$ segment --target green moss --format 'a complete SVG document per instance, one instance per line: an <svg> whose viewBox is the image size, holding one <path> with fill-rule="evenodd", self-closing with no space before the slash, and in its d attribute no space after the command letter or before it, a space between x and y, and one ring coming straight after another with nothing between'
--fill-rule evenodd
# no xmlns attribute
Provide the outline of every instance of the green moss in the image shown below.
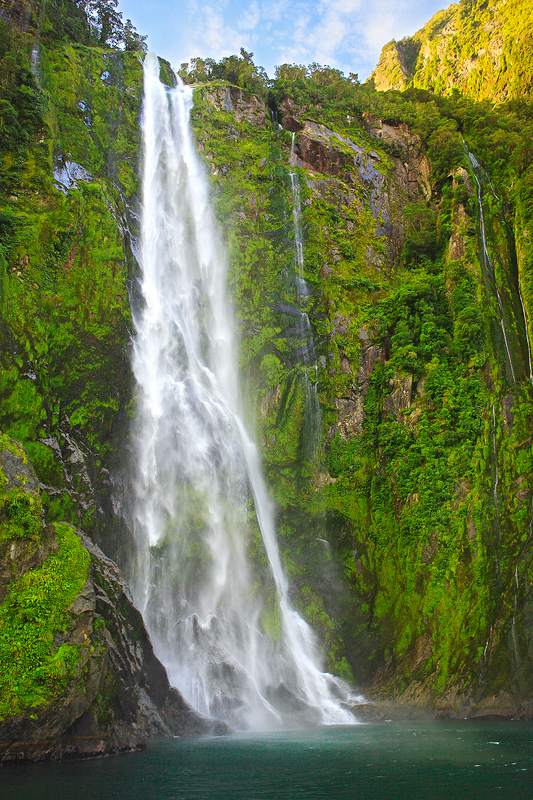
<svg viewBox="0 0 533 800"><path fill-rule="evenodd" d="M533 17L530 5L526 0L516 0L511 6L504 3L487 3L482 0L475 0L467 3L453 4L447 10L437 12L425 26L412 37L385 45L379 63L372 77L375 87L382 89L403 89L410 84L440 94L445 94L455 87L468 96L478 99L489 98L494 101L502 101L509 97L523 98L530 93L533 67L533 50L530 39L530 34ZM493 43L496 32L501 47L495 48Z"/></svg>
<svg viewBox="0 0 533 800"><path fill-rule="evenodd" d="M0 467L0 541L11 539L28 539L36 541L42 532L42 504L41 499L37 494L25 492L22 487L28 478L24 475L17 476L21 488L14 488L6 492L7 478ZM28 463L27 455L22 447L4 433L0 433L0 453L8 452L21 460L24 465Z"/></svg>
<svg viewBox="0 0 533 800"><path fill-rule="evenodd" d="M475 233L477 206L461 133L485 156L499 192L514 192L505 147L517 147L517 130L526 123L455 95L446 99L420 91L380 94L345 79L335 70L291 71L287 66L274 85L273 98L298 103L300 118L316 120L334 131L330 141L347 157L346 133L366 151L378 147L383 191L391 193L394 215L403 207L404 248L394 253L369 210L362 184L300 170L306 282L311 292L304 307L312 322L317 358L316 379L322 415L322 450L311 467L302 456L305 406L301 366L295 363L290 331L291 282L294 271L287 135L251 125L222 110L213 85L198 90L193 122L212 177L219 218L226 233L241 336L241 360L248 392L248 410L262 441L267 479L281 510L280 534L286 567L296 585L305 586L311 567L299 562L302 532L308 547L323 509L335 510L343 521L330 539L358 605L342 623L342 637L328 636L342 618L337 610L330 616L314 594L300 597L300 607L325 632L329 657L339 670L350 637L372 672L392 658L402 687L411 679L429 680L436 694L459 676L478 673L478 653L498 615L494 575L497 561L504 586L518 557L518 533L527 523L528 500L516 500L518 473L529 474L517 427L503 437L504 413L500 400L510 384L502 351L498 312L483 276ZM524 367L525 340L516 298L512 248L499 206L486 191L486 230L521 387L527 379ZM411 127L413 145L429 157L432 197L410 203L393 184L394 158L405 157L400 145L372 141L360 123L363 112ZM357 398L365 407L356 427L339 430L339 413ZM520 260L526 312L529 307L528 236L523 235ZM370 375L360 376L369 344L380 351ZM408 402L398 411L394 399L399 386L408 387ZM521 394L513 413L529 416L530 400ZM496 508L493 500L497 460L501 491ZM509 556L503 560L497 544L505 534ZM492 409L496 403L496 453L493 440ZM521 478L522 497L531 498L531 490Z"/></svg>
<svg viewBox="0 0 533 800"><path fill-rule="evenodd" d="M7 451L22 460L23 464L27 464L27 459L26 454L18 442L10 438L7 434L0 432L0 453ZM7 478L0 467L0 492L7 483Z"/></svg>
<svg viewBox="0 0 533 800"><path fill-rule="evenodd" d="M23 122L29 136L20 139L16 154L10 146L0 146L3 168L0 186L0 334L2 349L0 372L0 427L27 445L41 482L61 490L67 486L58 452L68 457L65 433L85 451L89 473L97 475L102 465L110 469L117 439L126 423L126 409L130 399L130 366L124 343L130 336L131 321L127 283L135 264L124 234L138 190L139 110L142 91L142 68L136 51L121 52L85 46L91 38L71 44L66 35L50 36L45 23L45 41L39 49L39 88L35 83L29 63L33 36L9 31L4 40L6 70L12 55L15 65L2 84L2 98L6 86L22 85L35 94L34 112L40 114L38 127ZM51 514L94 527L94 510L87 515L82 507L71 510L68 498L56 495L48 505L64 507ZM84 169L83 177L71 184L65 179L67 167ZM80 495L87 491L75 469L69 487ZM58 30L70 30L67 12ZM63 187L53 179L63 168ZM50 14L59 13L54 3Z"/></svg>
<svg viewBox="0 0 533 800"><path fill-rule="evenodd" d="M0 541L10 539L28 539L37 540L42 531L42 502L38 496L18 490L12 490L0 495Z"/></svg>
<svg viewBox="0 0 533 800"><path fill-rule="evenodd" d="M527 70L506 69L527 55L527 42L505 36L505 68L479 79L491 53L474 55L489 42L496 8L507 31L508 11L475 1L438 13L420 35L388 48L383 66L390 84L416 76L409 90L380 93L329 67L282 65L270 87L247 53L217 61L197 59L180 70L187 80L199 81L192 118L230 258L229 288L235 304L248 420L261 443L269 485L279 507L283 556L303 612L322 632L328 666L347 675L346 658L368 676L390 664L396 687L416 677L440 693L456 679L476 683L490 630L505 630L511 613L526 614L531 573L531 405L526 331L533 335L532 222L533 217L532 110L528 103L473 102L490 91L527 89ZM0 425L26 444L41 481L56 489L43 499L47 517L94 525L94 506L86 513L74 500L85 491L80 475L64 476L60 456L68 464L68 435L86 454L91 479L119 453L130 401L128 281L136 269L122 232L138 192L139 110L142 76L137 54L90 46L92 33L77 12L61 16L57 0L45 17L39 87L28 68L33 37L2 25L0 129L0 305L1 316ZM267 114L226 111L223 102L229 92L235 104L248 101L254 89L274 107L291 100L294 117L328 126L327 140L347 169L321 174L289 166L291 135L270 125ZM301 359L301 335L294 332L295 256L290 172L297 170L301 184L304 273L309 292L298 300L312 327L316 364ZM306 552L325 536L330 542L350 596L336 607ZM2 523L8 536L37 536L40 503L16 493L4 501ZM494 184L484 181L485 227L494 275L481 268L476 184L462 142L463 136ZM82 165L88 173L63 193L54 186L53 171L68 162ZM199 565L204 560L200 503L192 496L187 517L199 540L187 555ZM424 193L409 195L397 172L404 163L424 171ZM309 448L309 387L320 403L319 445ZM269 573L250 512L250 551L259 572ZM377 119L396 127L397 138L388 143L368 133ZM491 685L504 686L505 645L500 643ZM359 164L370 165L381 208L352 159L356 151ZM442 28L453 17L465 36L449 37L442 58ZM522 0L516 5L517 30L526 30L531 11ZM502 316L513 356L514 378L508 366L501 330ZM273 610L262 622L274 637L279 633L279 615ZM451 68L475 60L466 77ZM58 658L66 675L72 666L63 651ZM517 275L520 279L525 319L519 302ZM466 90L443 95L454 84ZM327 513L338 521L328 529Z"/></svg>
<svg viewBox="0 0 533 800"><path fill-rule="evenodd" d="M70 623L68 608L80 592L86 580L89 563L89 555L72 529L67 524L58 524L56 528L59 549L38 569L32 570L11 585L9 593L0 609L0 718L8 717L46 704L60 696L69 681L76 677L79 650L77 646L66 644L56 647L53 636L66 632Z"/></svg>

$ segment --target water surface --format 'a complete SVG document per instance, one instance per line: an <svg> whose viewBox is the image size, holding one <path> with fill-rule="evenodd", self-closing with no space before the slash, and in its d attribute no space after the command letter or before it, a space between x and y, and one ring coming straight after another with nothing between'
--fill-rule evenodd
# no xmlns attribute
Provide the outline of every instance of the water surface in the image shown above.
<svg viewBox="0 0 533 800"><path fill-rule="evenodd" d="M201 739L178 739L151 744L146 751L99 760L56 764L9 766L0 769L0 800L86 800L241 800L356 800L489 800L494 797L509 800L533 800L533 724L517 722L479 723L453 721L428 724L412 723L384 723L271 734L241 734L228 737Z"/></svg>

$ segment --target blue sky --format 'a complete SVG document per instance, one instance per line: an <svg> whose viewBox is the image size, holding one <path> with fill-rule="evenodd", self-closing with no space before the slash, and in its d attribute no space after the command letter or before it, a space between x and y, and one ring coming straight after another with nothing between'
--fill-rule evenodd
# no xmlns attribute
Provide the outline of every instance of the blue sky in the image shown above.
<svg viewBox="0 0 533 800"><path fill-rule="evenodd" d="M274 66L285 62L307 64L315 62L341 69L347 76L349 72L358 73L361 81L365 80L377 63L382 46L392 39L399 39L414 33L424 25L436 11L448 7L446 0L258 0L147 0L119 0L124 19L130 18L140 34L148 35L149 48L169 60L174 68L195 56L219 58L239 52L240 46L254 53L254 62L264 67L270 77L274 77Z"/></svg>

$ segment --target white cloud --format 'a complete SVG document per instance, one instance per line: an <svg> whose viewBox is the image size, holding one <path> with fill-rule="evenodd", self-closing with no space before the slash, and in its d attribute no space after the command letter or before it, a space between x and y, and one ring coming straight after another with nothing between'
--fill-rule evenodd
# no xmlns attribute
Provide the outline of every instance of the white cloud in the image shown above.
<svg viewBox="0 0 533 800"><path fill-rule="evenodd" d="M339 53L350 49L353 43L359 38L360 16L356 13L361 5L361 0L321 0L318 9L307 2L302 10L298 23L290 33L290 40L281 52L286 56L292 55L298 60L306 59L339 67Z"/></svg>
<svg viewBox="0 0 533 800"><path fill-rule="evenodd" d="M218 59L239 51L240 46L245 46L246 42L242 41L247 37L224 22L223 7L221 3L216 5L204 5L199 12L189 18L189 26L187 32L187 59L197 56L208 57Z"/></svg>
<svg viewBox="0 0 533 800"><path fill-rule="evenodd" d="M361 0L320 0L319 8L322 13L331 13L349 15L353 14L360 9L362 4Z"/></svg>
<svg viewBox="0 0 533 800"><path fill-rule="evenodd" d="M269 20L272 22L279 22L282 18L283 12L287 9L291 11L293 5L289 5L289 0L276 0L275 2L271 2L267 1L262 3L261 8L261 15L263 19Z"/></svg>
<svg viewBox="0 0 533 800"><path fill-rule="evenodd" d="M255 53L254 60L273 74L275 64L316 62L359 73L364 80L377 63L382 47L393 38L398 40L422 27L439 8L446 7L451 0L304 0L205 0L206 6L199 0L149 0L120 0L120 7L125 17L131 18L140 32L149 34L150 47L176 64L192 56L219 58L239 52L240 46Z"/></svg>
<svg viewBox="0 0 533 800"><path fill-rule="evenodd" d="M380 15L379 20L373 21L369 23L365 30L365 39L370 50L374 52L377 51L381 52L382 47L392 39L395 38L395 34L398 28L396 19L393 14Z"/></svg>
<svg viewBox="0 0 533 800"><path fill-rule="evenodd" d="M260 13L258 3L254 0L250 7L238 21L238 27L243 30L252 30L258 26L260 19Z"/></svg>
<svg viewBox="0 0 533 800"><path fill-rule="evenodd" d="M277 31L276 36L277 43L272 46L278 55L275 59L275 64L290 63L307 63L311 58L312 49L310 49L309 19L309 15L306 11L305 4L301 4L299 10L292 15L290 21L290 25L285 26Z"/></svg>

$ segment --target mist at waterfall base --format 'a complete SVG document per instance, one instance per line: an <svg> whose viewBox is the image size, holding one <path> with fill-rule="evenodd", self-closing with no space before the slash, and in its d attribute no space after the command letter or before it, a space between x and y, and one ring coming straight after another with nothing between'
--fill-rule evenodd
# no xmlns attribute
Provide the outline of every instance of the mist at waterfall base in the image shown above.
<svg viewBox="0 0 533 800"><path fill-rule="evenodd" d="M208 739L180 739L150 744L146 751L108 759L57 764L3 766L0 787L0 800L55 800L58 796L74 800L145 800L152 797L163 800L348 800L490 800L503 797L515 800L530 800L533 796L533 728L531 723L507 722L444 721L437 723L389 723L319 728L314 730L255 734L247 733Z"/></svg>
<svg viewBox="0 0 533 800"><path fill-rule="evenodd" d="M145 60L143 203L141 221L142 310L136 316L133 368L137 383L136 464L134 511L135 563L130 578L134 596L171 681L199 712L223 719L237 730L268 730L298 726L355 722L349 708L355 701L344 683L320 670L312 630L291 606L276 541L274 506L261 473L259 454L246 429L239 400L239 383L231 306L226 296L226 261L210 205L206 178L196 152L188 121L192 102L192 89L182 85L170 90L159 81L159 61L151 53Z"/></svg>

